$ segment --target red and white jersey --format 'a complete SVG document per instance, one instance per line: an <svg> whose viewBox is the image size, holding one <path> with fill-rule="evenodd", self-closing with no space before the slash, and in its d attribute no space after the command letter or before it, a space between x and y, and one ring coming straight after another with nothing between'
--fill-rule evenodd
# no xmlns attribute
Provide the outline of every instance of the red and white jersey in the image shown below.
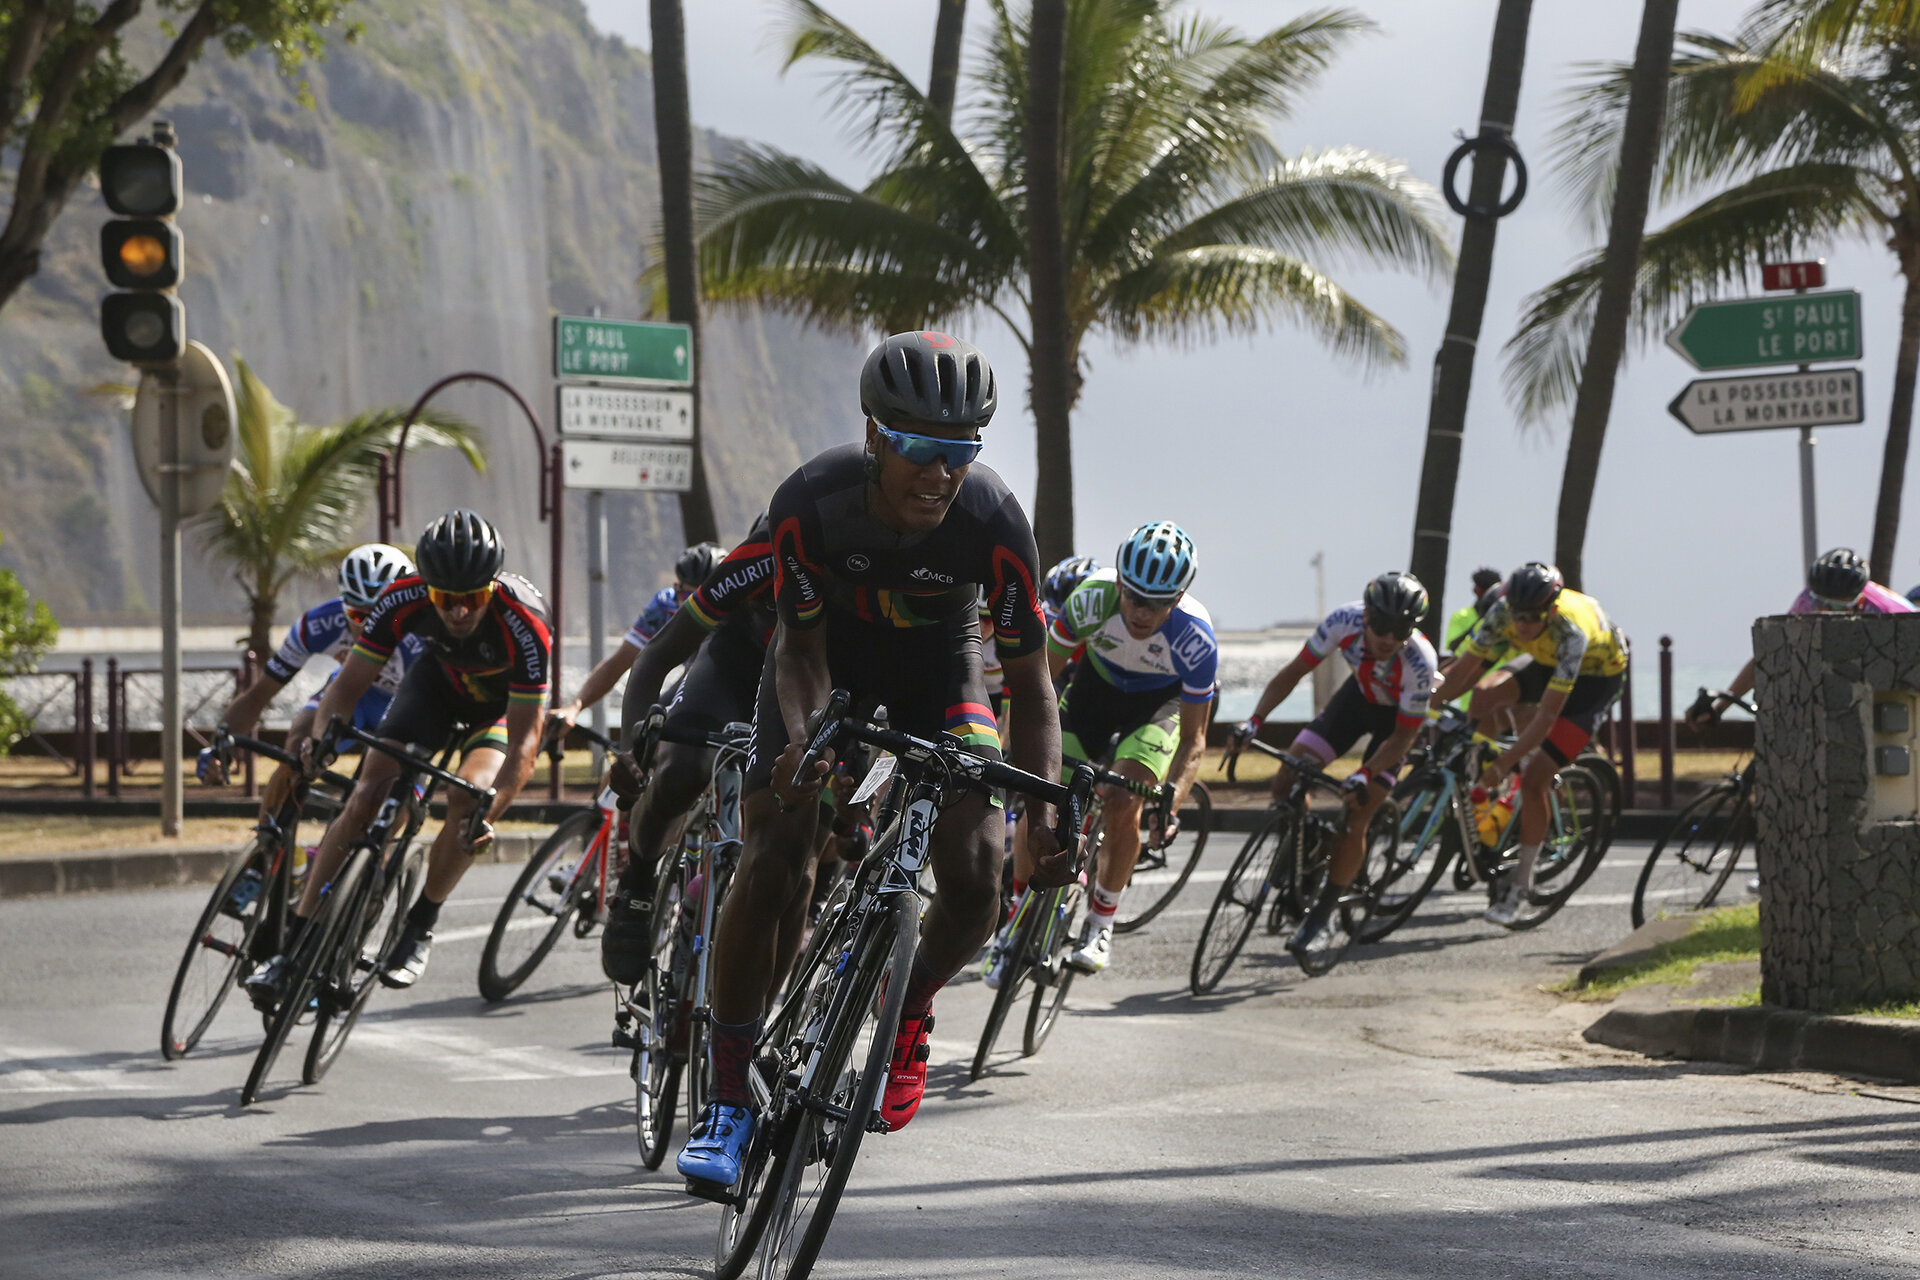
<svg viewBox="0 0 1920 1280"><path fill-rule="evenodd" d="M1337 649L1353 671L1359 689L1369 703L1398 706L1400 723L1423 722L1436 684L1437 656L1429 639L1417 630L1392 658L1377 662L1368 657L1365 648L1364 603L1356 600L1333 610L1309 639L1302 654L1309 667L1316 666Z"/></svg>

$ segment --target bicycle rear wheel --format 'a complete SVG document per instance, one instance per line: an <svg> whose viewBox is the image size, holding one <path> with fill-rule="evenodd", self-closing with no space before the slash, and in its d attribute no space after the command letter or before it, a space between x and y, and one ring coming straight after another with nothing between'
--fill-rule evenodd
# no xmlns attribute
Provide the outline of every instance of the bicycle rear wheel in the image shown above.
<svg viewBox="0 0 1920 1280"><path fill-rule="evenodd" d="M230 861L194 927L175 974L163 1018L161 1045L164 1059L176 1060L191 1052L213 1022L236 983L262 919L277 862L287 848L278 833L262 832Z"/></svg>
<svg viewBox="0 0 1920 1280"><path fill-rule="evenodd" d="M489 1003L504 1000L531 976L566 930L596 874L592 858L604 820L598 808L569 815L535 851L498 912L480 959L479 992Z"/></svg>
<svg viewBox="0 0 1920 1280"><path fill-rule="evenodd" d="M788 1097L800 1111L761 1246L763 1279L805 1280L820 1252L869 1123L878 1121L876 1114L902 1013L917 931L917 905L906 893L891 897L871 927L856 966L839 976L830 999L819 1068L813 1076L823 1095L812 1100ZM884 994L875 999L884 977L890 973Z"/></svg>
<svg viewBox="0 0 1920 1280"><path fill-rule="evenodd" d="M1023 1039L1023 1056L1031 1056L1039 1051L1056 1023L1075 975L1067 961L1079 932L1080 912L1084 897L1075 884L1062 892L1051 916L1051 926L1039 940L1035 952L1037 962L1031 971L1034 981L1034 992L1029 1008Z"/></svg>
<svg viewBox="0 0 1920 1280"><path fill-rule="evenodd" d="M1601 834L1598 841L1602 854L1610 847L1618 828L1623 799L1623 783L1618 769L1610 758L1600 752L1588 751L1576 758L1573 764L1587 770L1599 785L1603 801L1598 816L1601 827ZM1580 883L1584 883L1598 868L1601 858L1591 858L1583 862L1579 872Z"/></svg>
<svg viewBox="0 0 1920 1280"><path fill-rule="evenodd" d="M1292 953L1299 968L1310 977L1324 976L1342 960L1355 939L1357 928L1363 926L1371 909L1364 871L1374 859L1372 848L1377 843L1385 846L1379 860L1388 861L1398 840L1398 814L1389 803L1376 812L1366 834L1367 856L1359 879L1343 892L1327 926L1312 941L1312 946ZM1310 872L1302 880L1316 900L1327 885L1334 841L1339 837L1339 830L1316 826L1308 828L1308 846L1304 852Z"/></svg>
<svg viewBox="0 0 1920 1280"><path fill-rule="evenodd" d="M639 990L645 994L647 1008L639 1013L638 1043L630 1068L635 1084L637 1142L643 1166L652 1171L661 1165L670 1138L685 1058L684 1041L690 1030L685 1024L684 984L689 980L690 957L682 957L676 966L678 924L685 888L681 875L682 859L677 853L662 859L653 898L649 964ZM689 1116L699 1114L690 1104Z"/></svg>
<svg viewBox="0 0 1920 1280"><path fill-rule="evenodd" d="M317 1002L315 1026L303 1067L303 1084L316 1084L337 1059L375 987L380 964L397 941L408 910L424 876L424 854L419 849L407 849L378 899L373 897L374 883L370 875L359 896L361 901L332 965L324 972L316 990Z"/></svg>
<svg viewBox="0 0 1920 1280"><path fill-rule="evenodd" d="M1183 851L1173 841L1156 850L1143 844L1119 912L1114 920L1114 933L1121 934L1138 929L1164 911L1188 881L1202 856L1212 824L1212 809L1210 795L1204 783L1196 782L1187 799L1195 812L1192 821L1182 818L1179 835L1191 836L1191 847Z"/></svg>
<svg viewBox="0 0 1920 1280"><path fill-rule="evenodd" d="M1751 835L1750 809L1735 783L1725 782L1705 791L1686 806L1651 851L1637 879L1630 915L1635 929L1658 917L1704 909L1713 904L1732 872Z"/></svg>
<svg viewBox="0 0 1920 1280"><path fill-rule="evenodd" d="M1030 976L1035 940L1042 918L1055 907L1057 891L1029 889L1026 901L1006 945L1006 953L1000 976L1000 985L995 992L969 1072L969 1081L976 1081L983 1073L1004 1023Z"/></svg>
<svg viewBox="0 0 1920 1280"><path fill-rule="evenodd" d="M1426 769L1413 775L1395 791L1395 803L1400 807L1399 841L1391 862L1377 870L1369 865L1374 891L1373 911L1357 934L1358 942L1378 943L1410 919L1444 873L1458 847L1459 834L1450 785L1438 769Z"/></svg>
<svg viewBox="0 0 1920 1280"><path fill-rule="evenodd" d="M272 1016L266 1036L241 1091L241 1106L255 1102L279 1054L296 1025L308 1017L318 980L344 939L352 903L370 869L371 854L364 849L355 851L331 882L318 914L310 921L292 958L293 975L285 998Z"/></svg>
<svg viewBox="0 0 1920 1280"><path fill-rule="evenodd" d="M1198 939L1190 970L1190 989L1195 996L1211 992L1224 977L1253 930L1271 890L1269 869L1277 864L1276 852L1291 844L1296 816L1285 810L1276 810L1246 841L1223 880Z"/></svg>
<svg viewBox="0 0 1920 1280"><path fill-rule="evenodd" d="M1606 802L1602 783L1584 768L1569 765L1556 776L1550 795L1548 832L1537 860L1533 888L1509 927L1517 931L1534 928L1546 922L1564 906L1605 853L1603 815Z"/></svg>

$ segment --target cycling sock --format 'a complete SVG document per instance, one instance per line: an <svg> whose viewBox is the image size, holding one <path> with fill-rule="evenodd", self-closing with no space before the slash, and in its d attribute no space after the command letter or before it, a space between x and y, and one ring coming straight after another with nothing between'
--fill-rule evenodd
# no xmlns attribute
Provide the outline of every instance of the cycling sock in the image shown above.
<svg viewBox="0 0 1920 1280"><path fill-rule="evenodd" d="M1095 881L1089 887L1088 923L1100 927L1110 927L1117 912L1124 890L1118 891L1109 890Z"/></svg>
<svg viewBox="0 0 1920 1280"><path fill-rule="evenodd" d="M1519 861L1516 876L1516 883L1523 889L1531 889L1535 866L1542 847L1540 843L1522 844L1519 849Z"/></svg>
<svg viewBox="0 0 1920 1280"><path fill-rule="evenodd" d="M413 905L408 912L406 922L409 927L419 931L431 930L436 924L443 904L430 899L423 894Z"/></svg>
<svg viewBox="0 0 1920 1280"><path fill-rule="evenodd" d="M712 1102L743 1107L752 1105L747 1078L754 1044L762 1027L758 1019L744 1024L728 1024L712 1020L709 1054L712 1071Z"/></svg>
<svg viewBox="0 0 1920 1280"><path fill-rule="evenodd" d="M934 998L953 974L934 974L927 967L923 951L916 949L904 999L903 1018L923 1017L929 1011Z"/></svg>

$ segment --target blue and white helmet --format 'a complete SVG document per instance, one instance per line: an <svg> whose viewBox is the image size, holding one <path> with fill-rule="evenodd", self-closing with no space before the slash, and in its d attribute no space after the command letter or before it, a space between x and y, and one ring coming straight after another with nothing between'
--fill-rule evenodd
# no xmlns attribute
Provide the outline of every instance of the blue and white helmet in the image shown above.
<svg viewBox="0 0 1920 1280"><path fill-rule="evenodd" d="M410 558L396 547L387 544L372 543L353 548L339 565L338 580L341 597L345 604L356 609L369 609L377 602L385 588L398 578L413 574L416 568Z"/></svg>
<svg viewBox="0 0 1920 1280"><path fill-rule="evenodd" d="M1098 571L1100 567L1097 561L1090 556L1076 555L1064 559L1052 567L1045 578L1043 592L1047 606L1056 613L1064 609L1067 598L1089 575Z"/></svg>
<svg viewBox="0 0 1920 1280"><path fill-rule="evenodd" d="M1171 521L1141 524L1120 546L1116 557L1120 583L1142 599L1170 602L1187 590L1197 575L1198 561L1195 546L1185 531Z"/></svg>

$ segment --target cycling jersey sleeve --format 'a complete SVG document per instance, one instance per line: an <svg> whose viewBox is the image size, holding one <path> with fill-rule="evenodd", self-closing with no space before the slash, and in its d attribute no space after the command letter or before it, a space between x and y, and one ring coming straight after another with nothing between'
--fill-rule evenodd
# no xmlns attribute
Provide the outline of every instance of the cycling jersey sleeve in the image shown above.
<svg viewBox="0 0 1920 1280"><path fill-rule="evenodd" d="M1482 659L1486 662L1495 662L1507 653L1512 646L1505 633L1510 621L1510 612L1504 598L1492 605L1460 652Z"/></svg>
<svg viewBox="0 0 1920 1280"><path fill-rule="evenodd" d="M1548 690L1568 691L1572 689L1579 676L1589 645L1589 637L1586 631L1577 621L1563 613L1555 612L1547 623L1554 636L1555 668L1547 686Z"/></svg>
<svg viewBox="0 0 1920 1280"><path fill-rule="evenodd" d="M1197 704L1210 702L1213 698L1218 666L1218 641L1210 625L1199 618L1184 614L1188 624L1180 634L1170 639L1170 650L1180 674L1183 702Z"/></svg>
<svg viewBox="0 0 1920 1280"><path fill-rule="evenodd" d="M548 688L551 637L546 618L544 600L533 587L522 580L503 575L497 584L494 604L504 624L511 650L507 679L508 702L539 702L544 699Z"/></svg>
<svg viewBox="0 0 1920 1280"><path fill-rule="evenodd" d="M419 609L428 608L428 587L418 575L397 579L381 596L367 617L352 650L383 664L391 657L402 636L408 633L408 621Z"/></svg>
<svg viewBox="0 0 1920 1280"><path fill-rule="evenodd" d="M1047 630L1040 604L1037 546L1030 525L1010 492L995 510L987 528L988 561L983 581L998 651L1003 659L1018 658L1039 651L1046 643Z"/></svg>
<svg viewBox="0 0 1920 1280"><path fill-rule="evenodd" d="M1315 667L1338 649L1358 632L1364 621L1364 604L1358 600L1338 607L1326 617L1308 640L1300 656L1309 668Z"/></svg>
<svg viewBox="0 0 1920 1280"><path fill-rule="evenodd" d="M267 677L282 685L290 682L309 658L334 646L346 635L344 611L336 599L325 605L307 611L291 627L278 651L266 660L263 670Z"/></svg>
<svg viewBox="0 0 1920 1280"><path fill-rule="evenodd" d="M680 601L672 587L663 588L652 597L622 640L636 648L644 648L680 607Z"/></svg>
<svg viewBox="0 0 1920 1280"><path fill-rule="evenodd" d="M803 630L820 624L825 602L825 574L817 553L823 536L804 470L795 471L776 491L767 512L772 533L775 603L782 623Z"/></svg>
<svg viewBox="0 0 1920 1280"><path fill-rule="evenodd" d="M1415 631L1400 653L1400 677L1397 722L1401 725L1424 723L1437 682L1437 655L1430 641L1420 631Z"/></svg>
<svg viewBox="0 0 1920 1280"><path fill-rule="evenodd" d="M772 586L774 575L773 547L767 517L763 514L755 522L744 541L730 552L707 580L682 606L704 630L711 630L738 608L766 593Z"/></svg>

